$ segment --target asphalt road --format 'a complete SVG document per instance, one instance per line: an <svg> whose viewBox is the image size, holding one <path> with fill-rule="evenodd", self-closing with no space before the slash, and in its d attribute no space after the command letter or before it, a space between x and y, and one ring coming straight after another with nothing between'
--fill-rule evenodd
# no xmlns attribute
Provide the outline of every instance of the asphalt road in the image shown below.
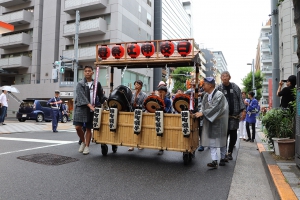
<svg viewBox="0 0 300 200"><path fill-rule="evenodd" d="M197 199L224 200L228 198L229 191L235 165L235 160L236 152L234 152L234 160L216 170L209 169L206 164L211 161L209 149L202 152L196 152L196 156L189 165L183 165L182 153L178 152L167 151L161 156L157 155L157 151L148 149L140 150L136 149L132 152L127 151L128 147L119 147L117 153L113 153L109 145L109 151L107 156L102 156L100 145L92 143L90 147L90 155L84 155L78 152L77 135L73 130L54 133L49 131L6 134L0 134L0 199L14 199L18 200L27 199L120 199ZM78 159L77 161L59 165L45 165L18 159L19 156L25 156L43 153L48 153Z"/></svg>

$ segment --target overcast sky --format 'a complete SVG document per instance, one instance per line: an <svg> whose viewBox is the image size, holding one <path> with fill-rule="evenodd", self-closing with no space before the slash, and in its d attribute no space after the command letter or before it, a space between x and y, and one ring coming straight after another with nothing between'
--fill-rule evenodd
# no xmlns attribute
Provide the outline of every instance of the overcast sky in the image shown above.
<svg viewBox="0 0 300 200"><path fill-rule="evenodd" d="M194 37L197 43L202 47L215 51L222 51L228 66L228 70L231 74L231 81L236 83L242 87L242 83L241 79L245 77L251 70L251 66L246 64L252 62L256 55L256 50L262 25L266 23L269 17L271 10L270 0L193 0L193 18L194 22L193 26L194 30Z"/></svg>

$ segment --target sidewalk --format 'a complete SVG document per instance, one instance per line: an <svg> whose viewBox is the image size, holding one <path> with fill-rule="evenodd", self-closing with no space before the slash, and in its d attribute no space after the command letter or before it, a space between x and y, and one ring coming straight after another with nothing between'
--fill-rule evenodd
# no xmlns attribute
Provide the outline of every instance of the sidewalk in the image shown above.
<svg viewBox="0 0 300 200"><path fill-rule="evenodd" d="M246 142L240 139L235 169L228 198L229 200L242 199L273 199L292 200L300 199L300 171L294 160L276 160L273 156L273 151L269 150L267 144L263 143L264 134L260 129L256 129L256 143Z"/></svg>
<svg viewBox="0 0 300 200"><path fill-rule="evenodd" d="M9 118L5 120L5 125L0 126L0 134L7 134L21 132L41 131L51 131L52 129L52 123L50 122L35 122L31 120L32 121L26 122L19 122L15 119L13 119ZM70 122L64 123L59 122L58 125L58 130L65 130L74 129L74 127L72 121L68 121Z"/></svg>

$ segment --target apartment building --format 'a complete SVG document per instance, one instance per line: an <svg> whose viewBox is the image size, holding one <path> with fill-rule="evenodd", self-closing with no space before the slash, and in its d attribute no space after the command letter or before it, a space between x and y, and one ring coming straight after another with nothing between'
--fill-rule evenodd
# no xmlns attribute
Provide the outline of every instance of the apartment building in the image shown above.
<svg viewBox="0 0 300 200"><path fill-rule="evenodd" d="M2 68L0 75L0 85L14 85L19 89L21 93L15 95L20 99L32 98L41 99L46 99L51 98L54 94L54 90L59 89L61 92L61 96L69 105L72 110L73 101L74 81L74 72L67 68L64 74L59 74L58 79L52 79L53 63L62 56L70 58L74 57L75 16L77 9L80 13L79 46L78 57L79 63L78 80L82 79L83 71L79 68L86 65L94 65L96 53L96 44L141 40L149 40L153 39L153 0L133 0L129 1L113 0L4 0L0 0L1 11L0 12L0 20L15 26L15 31L1 35L0 40L0 68ZM116 87L122 84L130 86L136 79L140 79L144 81L144 91L148 92L152 90L151 85L153 74L152 69L125 70L124 77L121 76L121 70L115 70L114 85ZM105 90L108 95L108 77L109 67L105 66L101 66L99 75L99 79ZM8 115L14 116L18 108L18 103L10 100L9 105Z"/></svg>
<svg viewBox="0 0 300 200"><path fill-rule="evenodd" d="M262 97L260 101L261 103L261 107L265 107L268 108L269 106L269 102L272 98L272 92L269 93L269 91L272 91L272 87L271 89L272 84L270 84L272 80L272 69L273 69L272 65L271 44L270 40L271 32L271 20L269 20L266 24L261 27L260 38L260 51L261 55L260 62L261 62L260 69L263 76L262 89Z"/></svg>
<svg viewBox="0 0 300 200"><path fill-rule="evenodd" d="M96 54L96 44L149 40L153 40L154 26L154 0L57 0L0 0L0 20L15 25L15 31L0 35L0 69L0 85L14 85L22 92L15 95L21 100L26 98L47 99L53 96L53 91L57 89L61 91L61 98L68 103L70 109L72 110L74 95L74 71L67 67L64 74L59 74L57 79L52 78L54 62L60 60L60 56L74 59L74 45L76 10L80 12L79 42L78 57L79 62L78 81L84 77L82 67L88 65L94 66ZM187 38L192 37L190 1L182 0L174 0L170 1L163 1L163 19L164 23L162 39ZM114 76L114 87L125 85L133 89L133 81L139 79L144 82L143 90L148 93L153 91L153 69L129 69L122 73L120 69L115 69ZM107 96L109 93L109 66L100 66L99 79ZM13 116L18 109L19 103L10 100L8 115ZM64 62L70 62L66 58Z"/></svg>
<svg viewBox="0 0 300 200"><path fill-rule="evenodd" d="M295 75L297 74L297 70L296 65L297 67L298 60L296 52L297 52L298 44L295 24L294 23L294 11L293 4L292 0L286 0L278 7L279 13L279 54L280 78L282 79L286 79L291 75Z"/></svg>
<svg viewBox="0 0 300 200"><path fill-rule="evenodd" d="M219 71L221 73L224 71L228 71L227 67L227 63L225 58L222 52L223 51L213 51L213 54L215 58L216 62L215 66Z"/></svg>

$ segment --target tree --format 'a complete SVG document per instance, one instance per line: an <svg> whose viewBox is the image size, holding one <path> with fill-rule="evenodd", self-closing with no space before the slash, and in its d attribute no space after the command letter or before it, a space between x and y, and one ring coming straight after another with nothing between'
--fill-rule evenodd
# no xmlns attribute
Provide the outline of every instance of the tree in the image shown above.
<svg viewBox="0 0 300 200"><path fill-rule="evenodd" d="M259 70L254 73L255 79L255 86L257 94L257 96L255 97L258 101L260 100L262 96L262 92L261 92L263 77L260 70ZM252 74L252 72L251 72L247 74L245 78L242 79L244 87L243 91L247 93L246 94L251 91L253 91Z"/></svg>
<svg viewBox="0 0 300 200"><path fill-rule="evenodd" d="M300 39L299 41L300 37L300 1L298 0L291 0L293 1L294 13L294 23L295 23L298 42L297 54L298 58L298 63L300 63ZM284 1L286 0L279 0L278 6L279 5Z"/></svg>
<svg viewBox="0 0 300 200"><path fill-rule="evenodd" d="M186 75L190 72L194 71L193 70L193 67L177 67L173 72L171 76L174 81L174 87L172 91L174 94L178 89L187 90L186 85L186 80L189 78Z"/></svg>

